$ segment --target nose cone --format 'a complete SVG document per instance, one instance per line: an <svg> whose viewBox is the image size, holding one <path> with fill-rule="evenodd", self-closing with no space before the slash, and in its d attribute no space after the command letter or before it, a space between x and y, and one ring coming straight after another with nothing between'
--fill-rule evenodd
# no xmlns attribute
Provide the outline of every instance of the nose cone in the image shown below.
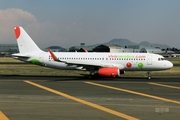
<svg viewBox="0 0 180 120"><path fill-rule="evenodd" d="M166 65L168 69L172 68L173 66L172 62L168 61L168 63Z"/></svg>

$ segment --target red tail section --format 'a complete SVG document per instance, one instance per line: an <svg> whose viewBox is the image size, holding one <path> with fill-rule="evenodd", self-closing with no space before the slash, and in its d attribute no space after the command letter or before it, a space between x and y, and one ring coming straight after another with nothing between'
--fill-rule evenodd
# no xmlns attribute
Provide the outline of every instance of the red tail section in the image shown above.
<svg viewBox="0 0 180 120"><path fill-rule="evenodd" d="M23 28L19 26L15 26L14 29L14 31L17 42L19 50L20 53L24 53L37 52L42 52L42 51L35 43L32 39L26 32Z"/></svg>
<svg viewBox="0 0 180 120"><path fill-rule="evenodd" d="M14 28L14 32L16 37L16 39L18 39L20 35L20 30L19 26L15 26Z"/></svg>

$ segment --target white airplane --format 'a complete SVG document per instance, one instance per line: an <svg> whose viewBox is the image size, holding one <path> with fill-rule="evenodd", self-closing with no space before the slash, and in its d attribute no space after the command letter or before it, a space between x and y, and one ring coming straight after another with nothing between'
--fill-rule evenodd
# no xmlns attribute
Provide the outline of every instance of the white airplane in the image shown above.
<svg viewBox="0 0 180 120"><path fill-rule="evenodd" d="M48 48L48 52L44 52L39 48L25 31L22 27L18 26L17 25L14 29L15 35L16 37L19 50L20 53L12 54L13 58L17 59L30 63L43 66L57 69L70 70L81 70L90 71L89 79L95 76L114 77L119 77L120 75L125 73L125 71L147 71L148 75L148 79L151 79L150 71L166 70L169 69L173 67L173 65L170 61L166 60L163 56L155 54L149 53L109 53L81 52L83 53L75 52L53 52L49 49Z"/></svg>

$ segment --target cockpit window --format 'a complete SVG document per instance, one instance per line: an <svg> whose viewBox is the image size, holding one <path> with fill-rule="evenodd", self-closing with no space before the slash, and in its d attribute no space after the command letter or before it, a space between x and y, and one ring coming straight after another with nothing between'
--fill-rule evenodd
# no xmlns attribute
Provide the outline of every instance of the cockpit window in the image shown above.
<svg viewBox="0 0 180 120"><path fill-rule="evenodd" d="M158 61L163 61L167 59L164 58L158 58Z"/></svg>

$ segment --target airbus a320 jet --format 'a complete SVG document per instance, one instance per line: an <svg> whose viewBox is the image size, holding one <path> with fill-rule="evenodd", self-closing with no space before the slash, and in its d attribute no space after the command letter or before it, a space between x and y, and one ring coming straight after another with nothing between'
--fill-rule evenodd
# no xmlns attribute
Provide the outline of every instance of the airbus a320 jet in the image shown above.
<svg viewBox="0 0 180 120"><path fill-rule="evenodd" d="M173 65L170 61L166 60L163 56L155 54L149 53L105 53L99 52L101 53L87 52L53 52L49 49L48 48L48 52L42 51L35 43L22 27L18 26L17 25L14 29L15 35L16 37L19 50L19 53L13 54L12 55L13 58L18 59L22 61L38 65L51 68L66 70L75 70L90 71L89 79L95 76L112 77L119 77L120 75L125 73L125 71L147 71L148 75L148 79L151 79L150 71L166 70L169 69L173 67Z"/></svg>

